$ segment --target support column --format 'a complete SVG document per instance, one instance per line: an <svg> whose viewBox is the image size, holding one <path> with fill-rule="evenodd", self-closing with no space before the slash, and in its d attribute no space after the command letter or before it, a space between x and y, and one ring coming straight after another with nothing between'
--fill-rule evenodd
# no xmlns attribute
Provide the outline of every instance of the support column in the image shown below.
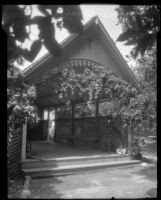
<svg viewBox="0 0 161 200"><path fill-rule="evenodd" d="M48 107L48 124L47 137L47 142L49 142L49 128L50 118L49 120L50 109Z"/></svg>
<svg viewBox="0 0 161 200"><path fill-rule="evenodd" d="M96 135L98 136L99 135L98 131L99 133L99 104L97 100L96 103L96 111L95 115L96 119Z"/></svg>
<svg viewBox="0 0 161 200"><path fill-rule="evenodd" d="M73 102L72 104L72 112L71 125L71 136L70 143L73 143L74 137L73 139L74 133L74 116L75 106Z"/></svg>
<svg viewBox="0 0 161 200"><path fill-rule="evenodd" d="M56 142L56 139L57 135L56 137L57 131L56 132L57 124L57 107L55 107L55 129L54 138L54 142Z"/></svg>
<svg viewBox="0 0 161 200"><path fill-rule="evenodd" d="M25 161L26 159L26 147L27 133L27 118L25 118L25 123L23 124L22 135L22 150L21 157L21 161Z"/></svg>
<svg viewBox="0 0 161 200"><path fill-rule="evenodd" d="M132 127L128 127L128 154L131 154L131 150L133 138L133 134L131 128Z"/></svg>

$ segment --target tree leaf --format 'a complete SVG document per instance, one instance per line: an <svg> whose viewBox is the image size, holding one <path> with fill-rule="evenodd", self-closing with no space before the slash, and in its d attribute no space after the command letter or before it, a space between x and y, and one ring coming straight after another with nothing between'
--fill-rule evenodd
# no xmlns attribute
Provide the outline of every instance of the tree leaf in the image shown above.
<svg viewBox="0 0 161 200"><path fill-rule="evenodd" d="M121 34L120 35L117 39L117 41L124 41L129 39L130 38L135 36L137 32L136 31L132 29L129 29L127 30Z"/></svg>
<svg viewBox="0 0 161 200"><path fill-rule="evenodd" d="M66 6L62 6L64 10L63 17L64 26L69 32L74 33L78 33L82 31L83 30L83 26L81 22L82 16L82 14L79 6L74 5L70 6L68 5L64 5Z"/></svg>
<svg viewBox="0 0 161 200"><path fill-rule="evenodd" d="M62 51L60 46L59 43L54 39L56 38L45 38L43 43L44 43L45 46L48 50L53 56L60 57L62 55Z"/></svg>
<svg viewBox="0 0 161 200"><path fill-rule="evenodd" d="M50 15L47 10L48 10L48 9L52 11L52 16L54 16L58 8L62 6L60 5L39 5L38 8L45 16L49 16Z"/></svg>
<svg viewBox="0 0 161 200"><path fill-rule="evenodd" d="M13 111L15 106L16 106L16 103L12 104L8 109L7 107L7 119L8 119L10 115L11 115Z"/></svg>
<svg viewBox="0 0 161 200"><path fill-rule="evenodd" d="M6 28L10 26L14 23L15 23L15 19L18 19L20 16L20 19L22 15L23 17L23 11L16 5L4 5L2 9L2 19L4 26L5 28L6 26Z"/></svg>
<svg viewBox="0 0 161 200"><path fill-rule="evenodd" d="M55 37L55 30L54 26L51 22L51 18L49 15L48 17L44 17L38 18L37 19L38 26L40 30L40 37L43 39L49 38L51 39Z"/></svg>
<svg viewBox="0 0 161 200"><path fill-rule="evenodd" d="M41 19L39 19L38 25L41 32L41 33L40 37L45 40L43 42L48 51L54 56L58 56L57 57L61 56L61 49L59 43L56 41L55 36L55 30L54 26L51 22L51 18L49 17L44 17Z"/></svg>
<svg viewBox="0 0 161 200"><path fill-rule="evenodd" d="M39 11L43 13L45 16L49 16L49 14L46 9L46 6L44 5L38 5L38 7L37 7Z"/></svg>
<svg viewBox="0 0 161 200"><path fill-rule="evenodd" d="M36 24L40 23L40 21L45 17L41 16L37 16L32 19L31 20L31 24Z"/></svg>
<svg viewBox="0 0 161 200"><path fill-rule="evenodd" d="M136 51L140 52L142 56L144 53L148 48L151 43L152 46L152 44L155 40L155 36L152 34L147 33L143 36L145 37L140 38L138 41L138 43Z"/></svg>
<svg viewBox="0 0 161 200"><path fill-rule="evenodd" d="M81 20L82 19L83 19L82 13L80 7L77 5L62 5L63 9L64 9L64 13L68 15L72 15L70 16L76 17Z"/></svg>
<svg viewBox="0 0 161 200"><path fill-rule="evenodd" d="M18 46L17 46L15 42L15 38L9 35L6 36L8 36L7 39L7 55L8 61L11 61L13 58L14 60L19 58L21 55L22 49Z"/></svg>
<svg viewBox="0 0 161 200"><path fill-rule="evenodd" d="M23 10L21 9L16 5L8 5L3 7L3 13L2 17L4 22L4 26L3 26L5 30L8 34L12 34L10 32L10 27L12 27L13 31L14 35L15 33L15 38L22 42L24 41L24 40L27 36L28 35L26 31L25 26L27 23L27 16L25 15L24 14Z"/></svg>
<svg viewBox="0 0 161 200"><path fill-rule="evenodd" d="M131 5L126 5L122 6L122 8L126 14L129 12L133 11L133 6Z"/></svg>
<svg viewBox="0 0 161 200"><path fill-rule="evenodd" d="M24 42L24 40L28 37L28 33L26 31L26 27L25 29L26 24L27 24L25 19L23 20L19 18L20 19L16 20L16 24L14 25L14 29L15 39L20 40L18 41Z"/></svg>
<svg viewBox="0 0 161 200"><path fill-rule="evenodd" d="M135 45L137 41L137 40L133 38L133 39L127 41L124 45Z"/></svg>
<svg viewBox="0 0 161 200"><path fill-rule="evenodd" d="M25 59L26 59L31 62L33 61L41 49L42 45L42 42L39 40L35 40L37 41L34 41L31 47L30 51L26 50L22 50L24 51L22 52Z"/></svg>
<svg viewBox="0 0 161 200"><path fill-rule="evenodd" d="M142 22L140 16L138 14L135 16L137 25L139 29L139 31L144 32L144 30Z"/></svg>
<svg viewBox="0 0 161 200"><path fill-rule="evenodd" d="M19 88L23 89L24 88L23 81L23 79L24 81L23 76L20 75L16 78L7 78L7 86L9 89L14 88Z"/></svg>

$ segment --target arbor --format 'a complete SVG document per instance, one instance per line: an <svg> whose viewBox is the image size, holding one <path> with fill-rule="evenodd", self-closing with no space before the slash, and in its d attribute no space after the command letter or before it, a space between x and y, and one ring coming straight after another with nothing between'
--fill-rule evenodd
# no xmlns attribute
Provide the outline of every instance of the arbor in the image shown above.
<svg viewBox="0 0 161 200"><path fill-rule="evenodd" d="M110 102L112 102L115 106L115 113L121 118L124 127L128 127L132 129L135 134L142 134L142 130L145 128L149 130L153 129L155 127L156 119L156 114L154 105L151 101L155 100L151 98L152 93L147 93L145 89L143 94L141 94L134 88L130 84L123 80L112 72L111 70L106 67L102 66L91 67L82 67L81 70L76 67L65 68L55 69L55 74L59 75L59 76L62 81L56 90L60 94L62 98L70 98L74 96L74 98L87 102L87 106L89 101L105 98ZM115 118L117 116L112 116Z"/></svg>
<svg viewBox="0 0 161 200"><path fill-rule="evenodd" d="M122 42L126 42L125 45L133 45L134 47L131 53L134 58L136 58L138 54L143 55L144 55L145 52L150 50L154 46L156 41L157 35L160 29L160 19L159 6L157 5L125 5L123 6L119 6L116 10L118 13L118 24L121 24L123 32L118 38L117 41Z"/></svg>

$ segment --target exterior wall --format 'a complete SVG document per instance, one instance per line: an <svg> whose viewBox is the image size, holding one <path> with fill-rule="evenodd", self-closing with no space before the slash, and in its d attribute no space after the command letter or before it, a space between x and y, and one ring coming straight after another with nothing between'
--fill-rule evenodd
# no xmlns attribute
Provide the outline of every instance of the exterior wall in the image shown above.
<svg viewBox="0 0 161 200"><path fill-rule="evenodd" d="M96 35L94 35L90 36L87 32L86 34L84 33L81 37L75 40L68 45L64 48L63 53L69 59L87 59L95 61L105 66L107 66L113 70L117 75L121 76L120 72L117 69L111 58L108 55L106 50L101 41L100 42ZM93 42L92 41L89 48L89 43L88 39L89 37L92 38Z"/></svg>
<svg viewBox="0 0 161 200"><path fill-rule="evenodd" d="M89 29L90 30L84 32L79 38L76 38L68 44L62 49L62 53L63 55L59 60L58 58L58 62L62 62L63 60L74 59L87 59L92 60L98 62L103 65L108 67L117 74L117 75L122 77L123 78L121 74L116 66L113 61L111 57L108 55L107 50L108 47L104 46L107 44L103 44L103 42L98 39L97 35L91 34L92 31ZM54 62L55 62L53 57L50 62L47 63L42 65L42 67L31 74L30 73L29 77L34 80L38 78L38 79L46 73L50 69L54 68L55 66ZM89 38L93 40L92 41L89 48Z"/></svg>

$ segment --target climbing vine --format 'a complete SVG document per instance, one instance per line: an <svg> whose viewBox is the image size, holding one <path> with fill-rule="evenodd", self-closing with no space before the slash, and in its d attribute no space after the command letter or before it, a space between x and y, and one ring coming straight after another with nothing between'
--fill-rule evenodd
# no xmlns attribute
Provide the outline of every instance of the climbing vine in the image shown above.
<svg viewBox="0 0 161 200"><path fill-rule="evenodd" d="M67 69L60 69L57 71L61 72L62 83L62 87L60 87L60 93L62 97L72 96L74 98L83 98L84 101L88 102L99 99L106 98L109 102L113 102L115 106L115 118L116 115L121 117L124 127L130 127L133 132L137 134L142 132L145 129L151 131L156 125L156 118L153 104L148 94L144 89L142 94L131 85L119 77L114 73L107 67L98 66L96 67L85 67L80 74L75 67L71 67Z"/></svg>

